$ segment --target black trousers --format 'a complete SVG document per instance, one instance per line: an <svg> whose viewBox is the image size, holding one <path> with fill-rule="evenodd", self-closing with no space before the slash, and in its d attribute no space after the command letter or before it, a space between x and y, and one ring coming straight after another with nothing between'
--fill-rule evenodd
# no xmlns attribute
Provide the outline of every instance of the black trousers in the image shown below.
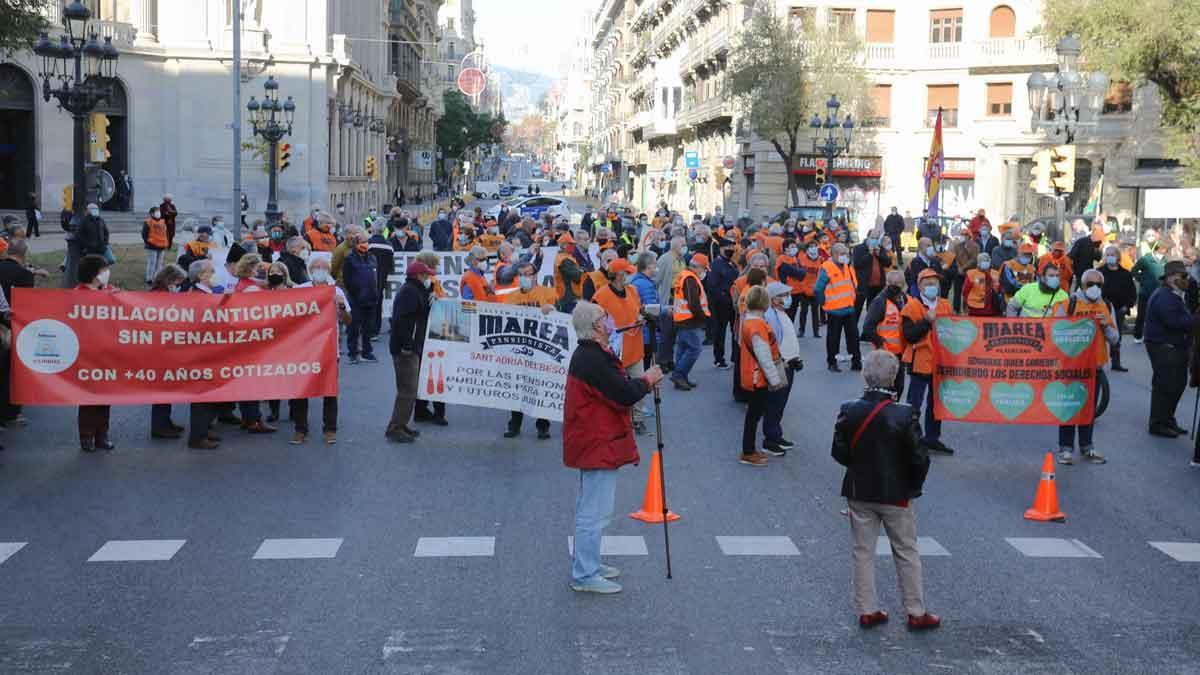
<svg viewBox="0 0 1200 675"><path fill-rule="evenodd" d="M826 339L827 363L831 365L836 364L836 357L838 353L841 335L845 334L847 352L851 355L853 364L861 364L861 357L857 317L853 312L845 315L840 315L831 313L827 314L828 321Z"/></svg>
<svg viewBox="0 0 1200 675"><path fill-rule="evenodd" d="M508 424L509 429L515 431L520 431L524 418L524 414L519 411L512 411L510 417ZM535 422L535 428L539 431L547 431L550 427L550 420L539 418Z"/></svg>
<svg viewBox="0 0 1200 675"><path fill-rule="evenodd" d="M734 311L732 304L726 303L712 305L713 343L713 354L714 364L726 363L725 350L728 335L733 329Z"/></svg>
<svg viewBox="0 0 1200 675"><path fill-rule="evenodd" d="M103 441L107 441L109 437L110 406L78 406L78 427L80 442L85 443L91 443Z"/></svg>
<svg viewBox="0 0 1200 675"><path fill-rule="evenodd" d="M207 439L211 426L218 413L220 406L229 404L199 403L194 403L189 405L189 428L188 441L193 444Z"/></svg>
<svg viewBox="0 0 1200 675"><path fill-rule="evenodd" d="M803 335L806 328L808 315L811 314L812 328L812 335L815 337L819 336L820 316L820 308L814 296L804 295L795 295L794 302L799 302L798 313L798 334Z"/></svg>
<svg viewBox="0 0 1200 675"><path fill-rule="evenodd" d="M153 404L151 410L151 433L159 433L171 431L171 420L172 406L169 404Z"/></svg>
<svg viewBox="0 0 1200 675"><path fill-rule="evenodd" d="M752 454L757 451L757 432L759 424L765 416L767 411L769 398L769 391L764 388L748 392L748 405L745 413L742 440L742 455Z"/></svg>
<svg viewBox="0 0 1200 675"><path fill-rule="evenodd" d="M1149 297L1145 296L1139 295L1137 303L1137 315L1133 332L1136 339L1142 339L1147 309L1147 305Z"/></svg>
<svg viewBox="0 0 1200 675"><path fill-rule="evenodd" d="M1178 426L1175 417L1176 408L1187 386L1188 370L1188 350L1167 344L1146 343L1146 348L1150 359L1153 372L1152 378L1151 403L1149 426L1152 429Z"/></svg>
<svg viewBox="0 0 1200 675"><path fill-rule="evenodd" d="M289 401L289 413L296 432L309 434L308 419L309 399L294 399ZM336 396L322 398L322 432L337 432L338 400Z"/></svg>
<svg viewBox="0 0 1200 675"><path fill-rule="evenodd" d="M962 294L965 277L961 274L953 277L951 281L952 305L953 309L956 314L961 312L962 306Z"/></svg>
<svg viewBox="0 0 1200 675"><path fill-rule="evenodd" d="M856 318L860 319L863 315L862 309L864 305L869 306L871 302L881 291L883 287L863 287L856 296L854 306Z"/></svg>

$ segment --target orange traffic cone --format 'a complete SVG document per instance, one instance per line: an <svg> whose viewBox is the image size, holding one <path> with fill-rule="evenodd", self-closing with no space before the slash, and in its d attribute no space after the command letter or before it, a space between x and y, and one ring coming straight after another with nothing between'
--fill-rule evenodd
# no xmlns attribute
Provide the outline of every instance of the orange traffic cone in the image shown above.
<svg viewBox="0 0 1200 675"><path fill-rule="evenodd" d="M629 517L648 523L663 523L664 500L662 492L661 467L661 454L656 450L653 454L642 507L639 511L632 513ZM667 521L679 520L680 516L668 510Z"/></svg>
<svg viewBox="0 0 1200 675"><path fill-rule="evenodd" d="M1040 479L1032 507L1024 512L1024 518L1028 520L1065 522L1067 516L1059 510L1055 478L1053 456L1051 452L1047 452L1045 456Z"/></svg>

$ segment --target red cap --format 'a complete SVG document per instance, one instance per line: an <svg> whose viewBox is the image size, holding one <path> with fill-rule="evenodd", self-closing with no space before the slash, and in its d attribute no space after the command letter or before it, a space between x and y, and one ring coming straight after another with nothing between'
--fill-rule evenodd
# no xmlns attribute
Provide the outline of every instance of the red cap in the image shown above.
<svg viewBox="0 0 1200 675"><path fill-rule="evenodd" d="M705 269L710 269L710 262L708 256L704 254L698 253L691 256L691 264L703 267Z"/></svg>
<svg viewBox="0 0 1200 675"><path fill-rule="evenodd" d="M418 261L414 261L407 266L406 273L407 277L414 277L418 275L425 274L433 276L437 276L433 270L423 263Z"/></svg>
<svg viewBox="0 0 1200 675"><path fill-rule="evenodd" d="M617 258L608 264L608 269L613 272L623 272L629 274L636 273L636 269L628 260L621 258Z"/></svg>
<svg viewBox="0 0 1200 675"><path fill-rule="evenodd" d="M918 274L918 282L922 281L928 278L940 279L940 274L936 271L927 267Z"/></svg>

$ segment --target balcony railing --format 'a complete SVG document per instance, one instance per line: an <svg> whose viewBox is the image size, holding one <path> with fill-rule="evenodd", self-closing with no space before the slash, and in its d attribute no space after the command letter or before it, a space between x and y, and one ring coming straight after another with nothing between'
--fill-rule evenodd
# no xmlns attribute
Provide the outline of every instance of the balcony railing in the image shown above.
<svg viewBox="0 0 1200 675"><path fill-rule="evenodd" d="M961 43L932 43L928 45L928 55L931 60L951 60L960 58L961 52Z"/></svg>
<svg viewBox="0 0 1200 675"><path fill-rule="evenodd" d="M942 116L943 128L956 128L958 119L958 108L951 109L942 108ZM938 111L936 108L928 111L925 121L925 127L933 129L935 125Z"/></svg>
<svg viewBox="0 0 1200 675"><path fill-rule="evenodd" d="M896 46L893 44L867 44L865 50L865 54L868 64L886 66L895 62L896 58Z"/></svg>

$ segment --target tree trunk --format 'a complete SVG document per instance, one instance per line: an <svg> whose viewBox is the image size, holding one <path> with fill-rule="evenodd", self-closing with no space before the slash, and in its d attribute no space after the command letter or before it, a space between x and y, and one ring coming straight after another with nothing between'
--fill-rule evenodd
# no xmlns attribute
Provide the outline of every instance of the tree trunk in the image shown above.
<svg viewBox="0 0 1200 675"><path fill-rule="evenodd" d="M797 182L793 170L795 140L791 140L792 153L786 152L780 144L776 140L772 139L772 144L784 163L787 176L787 188L791 201L791 205L796 206L800 205Z"/></svg>

